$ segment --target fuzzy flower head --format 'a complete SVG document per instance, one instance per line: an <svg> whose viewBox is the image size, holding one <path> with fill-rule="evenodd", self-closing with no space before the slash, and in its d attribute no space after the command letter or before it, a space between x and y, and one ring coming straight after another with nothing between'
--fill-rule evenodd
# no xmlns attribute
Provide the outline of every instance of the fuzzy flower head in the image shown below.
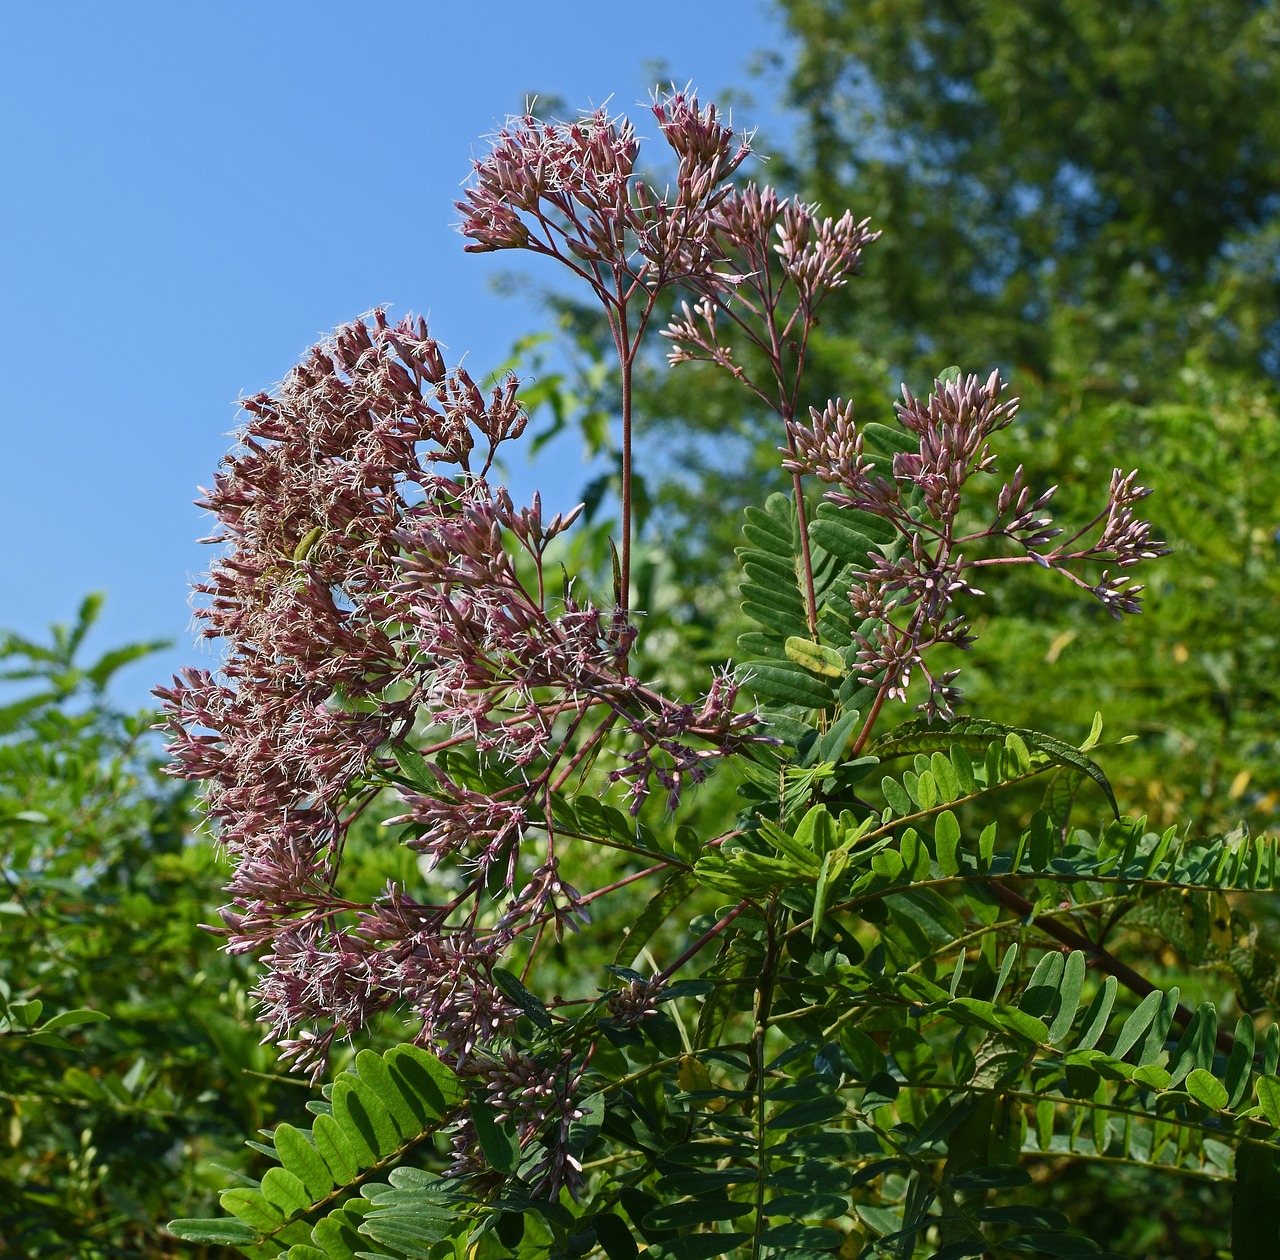
<svg viewBox="0 0 1280 1260"><path fill-rule="evenodd" d="M823 301L860 272L863 250L880 235L869 230L869 219L857 220L848 211L837 219L819 217L819 206L779 196L772 187L749 184L731 189L717 201L710 217L709 253L716 263L693 274L684 282L697 298L692 305L686 301L662 334L672 344L667 359L672 365L693 361L711 362L743 381L763 401L787 419L796 413L808 339ZM750 379L718 332L717 320L722 315L764 355L772 379Z"/></svg>
<svg viewBox="0 0 1280 1260"><path fill-rule="evenodd" d="M696 94L674 90L655 99L652 112L678 163L675 187L656 188L636 174L639 140L633 123L598 109L569 122L546 122L528 114L513 119L494 135L489 153L473 163L473 182L457 205L468 252L522 249L556 258L590 283L607 308L623 307L638 288L651 298L665 287L711 270L718 260L711 241L711 214L728 192L726 181L750 152L749 142L723 123L714 105L700 106Z"/></svg>
<svg viewBox="0 0 1280 1260"><path fill-rule="evenodd" d="M921 401L905 385L896 411L907 441L871 452L850 404L833 400L822 410L811 408L809 422L788 422L783 468L816 477L828 486L825 498L842 509L874 515L893 526L898 542L868 553L866 568L853 574L850 602L863 627L855 635L855 669L889 698L905 699L913 675L926 679L929 693L920 707L927 717L951 720L960 691L953 683L959 671L933 672L925 658L936 647L967 648L972 641L967 617L957 611L957 600L983 596L976 580L981 569L1027 563L1054 571L1101 602L1116 617L1140 611L1141 586L1122 576L1087 575L1089 563L1109 563L1125 569L1168 551L1132 509L1149 492L1116 470L1103 512L1067 538L1045 510L1057 487L1052 487L1032 499L1021 468L998 490L993 518L985 527L962 523L961 508L969 481L997 470L990 439L1014 420L1018 400L1003 398L1006 386L996 371L986 377L950 375L935 382L933 391ZM1014 554L984 555L987 544L1002 540Z"/></svg>

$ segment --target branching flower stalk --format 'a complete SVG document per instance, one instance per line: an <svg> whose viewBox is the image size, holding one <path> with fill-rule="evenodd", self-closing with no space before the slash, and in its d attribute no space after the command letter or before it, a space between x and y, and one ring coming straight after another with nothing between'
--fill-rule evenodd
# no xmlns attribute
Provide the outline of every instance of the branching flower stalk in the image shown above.
<svg viewBox="0 0 1280 1260"><path fill-rule="evenodd" d="M688 301L662 334L673 343L668 362L707 361L728 370L782 419L789 454L795 459L792 422L800 406L808 342L823 300L859 273L863 249L881 234L869 231L869 219L856 222L848 211L838 220L817 218L818 207L792 199L779 199L774 188L750 186L732 192L717 209L714 233L717 248L729 263L729 270L693 277L686 286L699 296L692 307ZM798 468L791 470L802 552L807 616L812 637L817 640L817 607L806 507ZM772 378L767 382L755 382L734 359L732 345L721 341L715 324L720 316L763 355Z"/></svg>
<svg viewBox="0 0 1280 1260"><path fill-rule="evenodd" d="M556 259L589 285L604 309L619 364L621 384L621 531L619 601L624 614L629 606L632 533L633 374L636 358L659 296L668 288L713 275L723 259L712 233L713 213L732 191L726 181L748 156L751 142L722 123L714 104L701 109L696 95L675 91L655 100L652 111L662 135L679 160L675 185L660 194L635 173L639 144L633 124L597 110L570 123L544 123L529 114L514 120L495 135L490 154L474 163L474 184L457 204L470 253L519 248Z"/></svg>

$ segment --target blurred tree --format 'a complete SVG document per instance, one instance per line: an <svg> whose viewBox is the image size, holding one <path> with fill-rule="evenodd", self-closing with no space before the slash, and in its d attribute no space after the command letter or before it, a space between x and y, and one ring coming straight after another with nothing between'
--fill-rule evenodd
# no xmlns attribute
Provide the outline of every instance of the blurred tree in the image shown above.
<svg viewBox="0 0 1280 1260"><path fill-rule="evenodd" d="M218 952L199 924L211 920L224 874L211 840L194 835L191 792L161 775L147 711L130 717L111 710L106 692L117 670L161 645L139 644L108 652L90 665L80 665L83 644L101 609L101 595L84 600L73 626L55 626L49 644L0 634L1 680L31 689L0 708L0 1132L0 1253L28 1257L150 1257L171 1254L159 1225L176 1212L211 1208L223 1176L213 1164L247 1167L242 1134L255 1131L269 1114L284 1117L301 1110L305 1094L273 1077L274 1053L257 1044L245 963Z"/></svg>
<svg viewBox="0 0 1280 1260"><path fill-rule="evenodd" d="M1280 151L1280 16L1274 3L1243 0L1133 2L1030 0L779 0L799 47L790 90L804 120L798 151L785 165L788 182L828 204L850 204L888 228L864 284L842 313L841 327L912 372L918 363L995 361L1035 378L1151 396L1191 341L1210 346L1215 363L1279 372L1276 313Z"/></svg>

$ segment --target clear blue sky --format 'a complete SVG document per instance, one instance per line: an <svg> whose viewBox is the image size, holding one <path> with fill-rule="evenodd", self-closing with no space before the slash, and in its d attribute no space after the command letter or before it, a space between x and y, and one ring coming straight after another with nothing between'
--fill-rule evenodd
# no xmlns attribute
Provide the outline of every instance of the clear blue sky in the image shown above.
<svg viewBox="0 0 1280 1260"><path fill-rule="evenodd" d="M227 448L238 398L278 381L308 346L335 325L382 303L428 314L432 332L479 375L503 359L514 339L537 324L532 306L490 292L489 279L521 258L464 255L452 204L486 135L532 93L629 111L645 99L656 69L714 99L724 87L749 88L758 104L735 111L735 122L776 127L777 75L749 81L754 55L782 47L781 23L763 0L652 0L643 6L577 1L531 4L406 0L397 5L259 0L198 4L43 2L8 7L0 47L0 131L3 137L4 196L0 200L0 332L5 378L0 391L0 626L39 636L50 621L67 620L90 589L108 592L107 613L90 646L102 650L137 638L172 637L177 647L123 673L113 698L132 708L181 663L210 663L209 649L192 647L186 587L212 557L194 542L211 524L191 503ZM544 485L552 502L572 503L582 480L572 448L517 482ZM554 279L530 258L532 278Z"/></svg>

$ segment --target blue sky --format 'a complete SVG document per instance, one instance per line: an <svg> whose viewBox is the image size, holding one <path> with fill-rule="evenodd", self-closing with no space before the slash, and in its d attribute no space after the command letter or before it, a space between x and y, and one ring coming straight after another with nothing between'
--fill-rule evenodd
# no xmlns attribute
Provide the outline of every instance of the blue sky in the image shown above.
<svg viewBox="0 0 1280 1260"><path fill-rule="evenodd" d="M184 663L210 663L210 652L192 645L186 587L212 557L194 542L211 524L191 503L228 446L240 397L279 381L304 350L330 328L379 304L426 313L433 333L478 375L503 359L516 337L537 327L534 307L490 291L490 278L520 258L464 255L452 204L486 135L532 93L638 113L657 68L713 99L726 87L750 90L757 104L737 107L734 121L777 129L778 74L749 80L755 54L782 47L781 23L762 0L652 0L644 6L405 1L393 7L331 2L44 3L9 8L0 53L0 118L6 179L0 206L0 332L5 378L0 394L0 627L40 637L49 621L69 619L85 592L106 590L108 606L90 647L101 650L135 639L171 637L176 647L123 673L113 698L129 707L146 703L148 689ZM540 484L551 503L572 502L584 477L572 444L513 477L519 488ZM553 280L530 259L532 279Z"/></svg>

